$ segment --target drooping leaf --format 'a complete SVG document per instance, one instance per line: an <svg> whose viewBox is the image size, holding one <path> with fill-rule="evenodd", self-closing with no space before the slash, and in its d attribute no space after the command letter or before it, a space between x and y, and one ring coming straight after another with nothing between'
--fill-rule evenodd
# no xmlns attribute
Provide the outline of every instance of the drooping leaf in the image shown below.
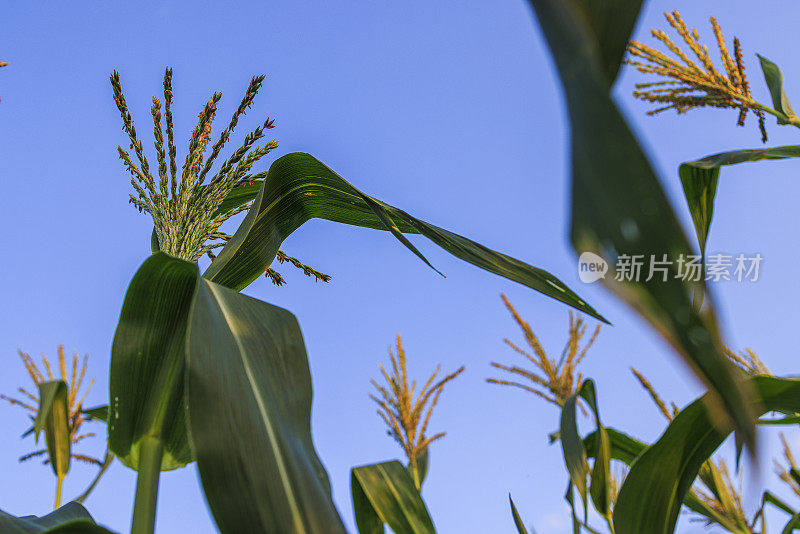
<svg viewBox="0 0 800 534"><path fill-rule="evenodd" d="M584 517L586 517L586 491L586 480L588 475L590 481L589 492L593 505L601 516L609 518L611 505L610 486L610 461L612 457L612 448L610 438L600 420L595 387L592 379L587 379L581 385L578 391L566 401L561 413L561 427L559 433L562 445L562 451L572 483L578 489L584 504ZM584 399L595 417L596 431L592 433L592 456L594 460L590 474L585 443L578 433L576 421L578 397Z"/></svg>
<svg viewBox="0 0 800 534"><path fill-rule="evenodd" d="M749 447L755 447L755 428L750 404L751 394L742 383L735 368L725 357L712 306L702 315L692 306L694 294L706 292L704 282L690 282L679 276L677 258L691 254L687 239L650 164L609 94L609 81L604 73L603 50L608 44L606 33L597 28L629 20L640 9L640 2L591 2L593 8L586 10L589 0L529 0L533 6L556 63L566 96L571 128L572 196L572 243L578 253L589 251L600 256L612 267L621 258L642 258L646 261L661 260L666 256L671 261L662 273L651 277L645 272L641 276L613 267L603 280L606 285L632 306L664 336L709 388L718 414L715 423L731 419Z"/></svg>
<svg viewBox="0 0 800 534"><path fill-rule="evenodd" d="M592 380L587 380L581 385L580 395L587 403L594 414L596 426L595 456L590 477L590 488L589 492L594 506L598 513L605 518L610 518L611 508L610 462L611 458L611 445L609 436L602 424L600 419L595 386Z"/></svg>
<svg viewBox="0 0 800 534"><path fill-rule="evenodd" d="M69 409L66 383L62 380L43 382L38 385L39 393L39 406L34 423L34 431L37 442L41 431L44 430L46 443L46 447L51 466L58 479L63 479L69 471L71 454L71 439L69 423Z"/></svg>
<svg viewBox="0 0 800 534"><path fill-rule="evenodd" d="M518 534L528 534L527 530L517 510L510 493L509 495L509 502L511 509L512 515Z"/></svg>
<svg viewBox="0 0 800 534"><path fill-rule="evenodd" d="M205 495L218 527L223 534L250 532L282 534L287 532L312 533L345 533L344 528L332 501L329 479L313 445L310 429L310 415L312 391L306 351L297 321L291 313L201 278L197 282L186 346L186 395L190 434Z"/></svg>
<svg viewBox="0 0 800 534"><path fill-rule="evenodd" d="M559 431L563 457L572 484L578 491L584 506L584 517L586 516L587 502L586 498L587 492L587 479L589 468L584 447L577 428L577 406L579 393L575 393L566 400L562 409L560 419L560 431ZM572 492L570 487L570 496Z"/></svg>
<svg viewBox="0 0 800 534"><path fill-rule="evenodd" d="M773 104L773 108L783 114L790 119L797 119L783 87L783 76L778 66L768 59L758 54L758 56L765 80L770 92ZM788 120L777 118L778 124L787 124Z"/></svg>
<svg viewBox="0 0 800 534"><path fill-rule="evenodd" d="M800 424L800 415L793 415L789 416L775 419L759 419L757 424L764 425L793 425Z"/></svg>
<svg viewBox="0 0 800 534"><path fill-rule="evenodd" d="M193 459L187 436L183 396L184 380L184 344L189 313L199 274L197 264L184 261L163 252L157 252L148 258L137 271L127 291L112 347L110 370L110 400L109 449L127 466L137 470L142 439L147 436L155 437L164 444L161 470L183 467Z"/></svg>
<svg viewBox="0 0 800 534"><path fill-rule="evenodd" d="M715 198L721 166L762 160L783 159L800 157L800 145L793 145L761 149L750 149L731 151L711 155L701 159L681 164L679 168L679 173L685 196L694 224L701 252L704 256L710 226L712 221Z"/></svg>
<svg viewBox="0 0 800 534"><path fill-rule="evenodd" d="M612 428L604 428L610 440L610 459L617 460L629 465L649 446L624 433ZM587 458L595 458L597 453L597 431L594 431L585 437L583 441L586 452Z"/></svg>
<svg viewBox="0 0 800 534"><path fill-rule="evenodd" d="M399 461L392 461L353 468L351 472L351 490L353 495L356 520L360 534L370 534L383 531L383 524L388 525L395 534L435 534L435 529L426 506L405 467ZM376 516L380 522L380 528L375 520Z"/></svg>
<svg viewBox="0 0 800 534"><path fill-rule="evenodd" d="M97 525L83 506L74 502L70 502L47 515L40 517L32 516L16 517L0 510L0 531L4 534L112 534L111 531Z"/></svg>
<svg viewBox="0 0 800 534"><path fill-rule="evenodd" d="M708 235L713 214L714 204L719 174L719 168L708 169L682 164L679 168L679 173L685 197L693 220L700 249L701 256L705 259L705 251Z"/></svg>
<svg viewBox="0 0 800 534"><path fill-rule="evenodd" d="M641 454L632 465L618 496L614 511L614 523L617 534L631 534L645 532L656 534L671 534L674 530L680 508L702 465L722 443L731 432L731 428L721 429L712 421L715 416L708 406L709 397L708 393L682 410L670 424L659 440ZM761 414L771 411L783 413L796 413L800 408L800 379L777 378L768 376L756 376L749 381L761 400L757 412Z"/></svg>
<svg viewBox="0 0 800 534"><path fill-rule="evenodd" d="M262 275L274 259L282 241L309 219L318 218L351 225L388 231L427 263L426 259L403 234L421 234L453 255L478 267L525 285L601 320L605 320L599 314L559 280L549 273L492 250L458 235L410 216L403 211L365 195L311 155L303 153L291 153L280 158L272 164L252 207L232 238L202 276L216 283L240 290Z"/></svg>
<svg viewBox="0 0 800 534"><path fill-rule="evenodd" d="M98 472L95 477L84 491L84 492L74 499L75 502L82 504L92 492L99 482L104 473L105 473L112 463L114 458L114 454L107 450L105 456L104 460Z"/></svg>
<svg viewBox="0 0 800 534"><path fill-rule="evenodd" d="M87 416L89 420L94 420L98 421L107 422L108 418L109 407L108 405L98 406L99 407L85 409L81 410L81 413Z"/></svg>

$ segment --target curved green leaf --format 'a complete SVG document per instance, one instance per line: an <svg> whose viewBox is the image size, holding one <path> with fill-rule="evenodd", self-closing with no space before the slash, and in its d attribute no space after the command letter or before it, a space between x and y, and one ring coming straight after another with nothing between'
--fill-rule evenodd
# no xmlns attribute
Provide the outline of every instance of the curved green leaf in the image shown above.
<svg viewBox="0 0 800 534"><path fill-rule="evenodd" d="M360 534L370 534L384 531L382 524L387 524L395 534L435 534L435 529L426 506L405 467L399 461L392 461L353 468L351 472L351 489L353 496L356 519ZM374 520L377 516L379 523Z"/></svg>
<svg viewBox="0 0 800 534"><path fill-rule="evenodd" d="M560 434L563 454L572 483L578 489L584 504L584 515L586 515L586 478L590 474L590 484L589 491L593 505L600 515L606 518L610 517L611 498L610 491L610 461L612 457L612 447L610 438L600 420L595 387L592 379L587 379L581 385L577 393L567 399L562 410ZM597 430L590 435L593 437L592 450L593 465L590 473L587 461L588 456L585 445L586 440L579 437L576 421L577 398L584 399L594 414Z"/></svg>
<svg viewBox="0 0 800 534"><path fill-rule="evenodd" d="M701 254L705 255L705 248L713 215L714 203L721 166L764 160L785 159L789 158L800 157L800 145L791 145L764 149L748 149L724 152L708 156L701 159L681 164L679 168L679 173L685 196L694 224Z"/></svg>
<svg viewBox="0 0 800 534"><path fill-rule="evenodd" d="M755 446L755 429L750 402L751 394L739 378L737 370L723 355L723 348L712 307L702 315L693 306L693 295L706 291L704 282L688 282L679 277L677 258L691 254L688 241L649 162L609 94L609 81L604 73L603 49L608 46L606 33L599 30L606 24L622 24L639 11L640 2L591 2L587 0L529 0L535 11L556 63L566 96L571 126L572 200L572 243L578 253L590 251L602 257L612 267L603 282L648 320L676 350L710 389L719 415L715 423L731 419L749 447ZM666 269L666 281L660 276L623 277L624 271L613 268L623 255L661 260L665 254L672 262Z"/></svg>
<svg viewBox="0 0 800 534"><path fill-rule="evenodd" d="M584 506L584 516L586 515L587 503L586 499L587 491L587 479L589 468L584 447L577 428L577 404L580 393L576 393L566 400L562 409L560 419L560 439L564 461L572 484L578 491Z"/></svg>
<svg viewBox="0 0 800 534"><path fill-rule="evenodd" d="M344 528L333 503L327 474L314 449L310 429L312 390L307 358L299 325L291 313L200 278L192 308L186 348L186 397L190 435L207 501L222 534L250 532L266 533L345 533Z"/></svg>
<svg viewBox="0 0 800 534"><path fill-rule="evenodd" d="M4 534L113 534L108 530L95 524L91 516L81 504L70 502L47 515L40 517L32 516L16 517L0 510L0 531Z"/></svg>
<svg viewBox="0 0 800 534"><path fill-rule="evenodd" d="M41 430L45 432L46 447L51 466L57 477L61 479L68 473L70 467L71 451L71 439L69 421L69 411L67 385L63 380L43 382L38 385L39 393L39 407L34 422L34 432L37 442Z"/></svg>
<svg viewBox="0 0 800 534"><path fill-rule="evenodd" d="M197 265L158 251L148 258L136 273L127 291L113 342L110 369L110 400L109 449L128 467L138 469L141 442L145 436L152 436L164 444L161 470L179 468L192 461L192 454L187 437L183 399L184 343L190 307L199 276Z"/></svg>
<svg viewBox="0 0 800 534"><path fill-rule="evenodd" d="M764 76L766 82L770 92L773 104L773 108L784 115L790 120L798 120L794 112L787 96L783 88L783 76L778 66L767 58L757 54ZM780 118L777 119L778 124L789 124L787 120Z"/></svg>
<svg viewBox="0 0 800 534"><path fill-rule="evenodd" d="M630 465L649 445L642 442L624 433L612 428L605 428L610 444L610 458L624 463ZM587 458L595 458L597 453L597 431L593 431L583 439L585 449Z"/></svg>
<svg viewBox="0 0 800 534"><path fill-rule="evenodd" d="M81 412L82 414L87 416L89 420L93 420L105 422L107 423L108 419L109 405L104 405L93 408L82 409Z"/></svg>
<svg viewBox="0 0 800 534"><path fill-rule="evenodd" d="M708 407L709 395L706 394L688 406L678 414L658 441L641 454L633 464L619 493L614 511L614 523L617 534L637 534L643 532L669 534L673 532L680 508L702 465L722 443L731 432L730 428L720 430L714 420L715 415ZM783 413L796 413L800 408L800 379L790 379L765 376L756 376L749 381L761 399L758 415L771 411Z"/></svg>
<svg viewBox="0 0 800 534"><path fill-rule="evenodd" d="M605 319L560 281L549 273L492 250L463 237L410 216L403 211L365 195L311 155L303 153L291 153L280 158L272 164L252 207L239 228L205 273L204 277L216 283L240 290L259 277L272 262L283 240L308 220L318 218L356 226L389 231L409 249L430 265L424 257L403 234L421 234L455 256L478 267L525 285L601 320Z"/></svg>
<svg viewBox="0 0 800 534"><path fill-rule="evenodd" d="M590 480L590 488L589 492L594 506L598 513L608 520L611 513L611 484L610 471L611 449L610 437L603 426L600 419L595 386L592 380L585 380L581 387L580 394L586 401L594 413L597 430L595 432L595 457L592 468Z"/></svg>

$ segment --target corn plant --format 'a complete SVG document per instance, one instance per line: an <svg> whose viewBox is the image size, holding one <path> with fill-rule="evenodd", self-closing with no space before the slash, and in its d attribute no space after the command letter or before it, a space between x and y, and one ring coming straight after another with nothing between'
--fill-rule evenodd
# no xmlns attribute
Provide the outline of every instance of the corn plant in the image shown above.
<svg viewBox="0 0 800 534"><path fill-rule="evenodd" d="M532 354L509 341L504 342L529 361L530 368L493 363L492 367L511 373L516 381L488 378L487 382L521 389L557 406L561 412L558 430L549 435L551 443L559 440L569 477L566 500L571 505L573 532L601 533L605 530L590 522L587 513L589 504L605 522L606 532L672 532L680 509L690 514L690 520L735 534L764 534L768 532L765 512L768 504L787 515L783 533L800 527L800 512L794 507L768 490L762 493L760 505L751 515L743 507L741 472L736 484L724 456L715 452L728 433L714 430L706 395L682 409L672 403L665 402L648 379L637 369L631 368L633 375L668 424L666 430L656 443L648 444L623 430L603 426L600 421L598 397L594 381L583 378L578 367L597 336L599 326L581 350L580 344L587 327L570 317L568 336L558 364L559 373L552 372L555 361L549 358L530 325L522 319L505 297L504 302L521 328ZM786 408L797 403L798 379L777 378L750 348L738 354L726 348L725 355L763 394L762 398L767 404L763 411L785 412L786 417L758 419L758 425L797 425L797 409ZM782 458L774 461L776 475L800 498L800 473L791 448L782 434ZM578 435L577 426L581 413L594 419L596 429L584 436ZM528 533L513 499L510 510L519 533ZM675 473L679 468L693 474ZM679 481L669 479L681 474Z"/></svg>
<svg viewBox="0 0 800 534"><path fill-rule="evenodd" d="M372 381L377 394L370 394L371 399L379 406L377 412L387 427L387 434L402 447L407 460L405 467L397 460L356 467L351 470L351 487L354 511L357 527L360 534L382 533L386 524L396 533L435 533L435 527L429 511L421 495L422 486L428 471L430 459L430 444L444 437L446 433L442 431L429 436L427 432L431 416L445 385L465 371L463 367L437 380L441 366L436 369L418 391L415 380L409 384L406 356L399 333L397 339L397 355L389 351L391 367L388 372L381 364L380 369L385 385Z"/></svg>
<svg viewBox="0 0 800 534"><path fill-rule="evenodd" d="M747 517L726 463L710 458L734 429L737 437L737 463L744 447L755 450L756 428L763 425L796 425L800 411L800 379L772 376L763 362L752 352L736 354L726 348L717 330L713 301L702 280L689 283L672 271L663 282L606 276L603 282L641 313L673 346L709 388L706 394L682 409L667 406L641 372L634 373L669 423L658 441L649 445L601 424L597 389L593 381L575 374L577 356L567 360L563 370L572 368L569 379L532 342L532 332L518 319L535 354L524 354L539 370L494 365L527 382L492 379L496 383L522 387L561 406L560 429L550 437L560 441L569 479L567 500L573 508L573 532L600 532L586 521L589 501L611 532L616 534L673 533L680 510L685 506L708 523L736 533L766 532L764 508L768 503L787 514L786 534L800 526L800 513L768 491L763 494L761 508L753 517ZM642 3L636 0L599 3L582 0L530 0L554 57L565 92L570 116L573 189L572 240L577 251L592 251L613 266L621 253L655 256L665 252L674 257L688 253L690 247L639 144L621 116L609 93L623 62L657 79L637 84L634 97L655 105L651 116L670 110L682 113L701 107L736 110L736 124L743 126L748 113L755 115L763 143L767 141L766 116L772 114L780 125L800 126L782 86L780 68L762 56L757 56L773 101L770 105L756 101L750 90L741 43L734 38L732 56L719 24L712 17L711 25L722 65L715 65L697 30L689 28L676 11L665 16L688 52L661 29L651 32L666 52L629 39ZM680 165L679 173L702 253L704 257L721 165L798 156L795 146L727 152ZM792 454L787 446L777 472L794 489L798 479ZM577 434L578 406L593 419L596 429L586 437ZM512 500L511 513L519 532L527 531ZM612 460L629 466L614 477L611 467ZM575 489L584 514L576 513ZM556 395L567 383L568 398ZM779 417L763 418L765 413L778 413ZM571 329L571 344L578 333Z"/></svg>
<svg viewBox="0 0 800 534"><path fill-rule="evenodd" d="M312 391L306 352L298 323L292 313L239 293L263 274L278 286L283 282L274 262L291 264L318 281L331 279L280 250L281 243L307 220L314 218L387 231L428 265L432 265L405 234L420 234L455 256L478 267L520 283L603 321L603 317L553 275L414 217L401 210L363 193L308 153L290 153L275 159L267 170L255 171L257 162L279 147L277 141L264 138L275 122L265 118L227 158L222 155L234 129L250 107L265 78L255 75L228 123L212 143L212 127L222 95L214 92L200 112L181 163L178 159L172 113L172 70L165 70L162 101L154 96L150 110L153 126L155 162L151 167L116 71L109 78L129 148L116 148L134 188L128 202L152 218L151 255L141 264L126 292L111 351L109 404L106 413L109 453L138 474L131 532L141 534L154 532L160 472L196 463L206 500L219 530L226 533L345 532L344 526L332 500L329 480L312 442L310 427ZM419 498L423 457L432 438L425 438L425 425L414 436L402 416L387 405L386 420L401 416L398 437L405 439L411 467L410 490ZM434 385L428 383L414 410L437 398L449 376ZM231 235L222 227L240 213L244 217ZM211 264L201 274L198 259L208 255Z"/></svg>

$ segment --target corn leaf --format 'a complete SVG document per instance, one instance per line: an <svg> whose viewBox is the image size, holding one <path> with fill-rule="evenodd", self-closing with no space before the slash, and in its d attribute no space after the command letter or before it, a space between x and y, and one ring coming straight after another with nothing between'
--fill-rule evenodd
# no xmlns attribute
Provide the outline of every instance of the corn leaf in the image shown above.
<svg viewBox="0 0 800 534"><path fill-rule="evenodd" d="M795 113L783 88L783 76L778 66L768 59L760 55L758 55L763 74L772 98L773 108L783 114L790 119L797 119ZM786 120L779 118L777 120L778 124L788 124Z"/></svg>
<svg viewBox="0 0 800 534"><path fill-rule="evenodd" d="M528 534L527 530L517 510L512 498L509 493L509 502L513 518L518 534Z"/></svg>
<svg viewBox="0 0 800 534"><path fill-rule="evenodd" d="M161 252L149 257L138 270L128 288L112 346L110 370L110 400L109 448L125 465L134 469L138 469L141 441L148 435L163 442L164 448L161 469L166 470L181 467L193 460L187 434L183 401L184 359L184 345L189 311L199 275L198 266Z"/></svg>
<svg viewBox="0 0 800 534"><path fill-rule="evenodd" d="M612 446L610 437L600 420L595 387L592 379L587 379L581 385L580 389L564 403L561 416L561 427L559 433L564 458L572 483L578 490L584 504L584 518L586 515L587 475L590 481L589 493L595 508L602 517L609 517L611 504L610 489L610 461L612 457ZM594 414L597 428L592 434L592 457L594 461L590 472L587 460L586 439L581 439L578 433L576 421L577 411L577 400L583 398Z"/></svg>
<svg viewBox="0 0 800 534"><path fill-rule="evenodd" d="M649 445L635 439L624 433L612 428L605 428L610 444L610 458L624 463L630 465ZM597 431L593 431L583 439L585 449L587 458L595 458L597 453L597 448L598 442L597 435Z"/></svg>
<svg viewBox="0 0 800 534"><path fill-rule="evenodd" d="M398 460L352 468L351 473L351 490L353 497L356 521L360 534L369 534L383 532L384 523L396 534L435 534L435 529L426 506L405 467Z"/></svg>
<svg viewBox="0 0 800 534"><path fill-rule="evenodd" d="M709 393L686 407L675 417L659 440L642 453L632 465L618 496L614 511L614 524L617 534L631 534L645 532L656 534L671 534L674 530L680 508L703 464L722 443L731 432L732 428L720 429L714 422L715 413L708 407ZM758 410L759 414L774 411L782 413L796 413L800 408L800 379L777 378L768 376L758 376L748 380L761 399Z"/></svg>
<svg viewBox="0 0 800 534"><path fill-rule="evenodd" d="M103 406L99 406L94 408L90 408L81 410L81 413L87 416L89 420L93 420L105 422L107 423L108 419L108 414L109 408L108 404Z"/></svg>
<svg viewBox="0 0 800 534"><path fill-rule="evenodd" d="M265 272L274 259L282 241L309 219L318 218L356 226L389 231L408 248L429 265L428 260L403 234L421 234L457 257L480 268L525 285L601 320L605 320L590 306L559 280L549 273L492 250L463 237L410 216L403 211L365 195L311 155L303 153L291 153L280 158L272 164L251 209L234 235L203 275L207 279L240 291Z"/></svg>
<svg viewBox="0 0 800 534"><path fill-rule="evenodd" d="M792 145L762 149L750 149L731 151L711 155L701 159L681 164L679 168L679 173L685 196L694 224L701 254L705 255L705 248L713 215L714 203L720 174L721 166L762 160L783 159L800 157L800 145Z"/></svg>
<svg viewBox="0 0 800 534"><path fill-rule="evenodd" d="M586 516L587 502L587 479L589 468L583 443L579 435L577 425L577 405L579 397L579 392L567 398L561 412L559 433L564 461L572 484L578 491L584 506L584 517Z"/></svg>
<svg viewBox="0 0 800 534"><path fill-rule="evenodd" d="M300 533L345 533L344 528L332 500L329 479L313 445L310 429L312 390L307 357L299 325L291 313L201 278L197 282L186 346L186 399L191 440L206 498L219 529L224 534L255 532L267 534Z"/></svg>
<svg viewBox="0 0 800 534"><path fill-rule="evenodd" d="M595 386L592 380L586 380L581 386L580 393L594 413L596 426L595 455L590 478L590 495L593 504L598 513L605 518L610 518L611 508L610 464L611 456L611 445L609 436L602 424L600 419Z"/></svg>
<svg viewBox="0 0 800 534"><path fill-rule="evenodd" d="M97 525L83 506L75 502L71 502L42 517L31 516L15 517L0 510L0 531L4 534L112 534L111 531Z"/></svg>
<svg viewBox="0 0 800 534"><path fill-rule="evenodd" d="M62 380L43 382L38 385L39 393L39 407L34 422L34 432L37 442L41 431L44 430L48 456L53 470L57 477L62 479L69 472L71 453L71 440L69 422L69 410L67 394L67 384Z"/></svg>
<svg viewBox="0 0 800 534"><path fill-rule="evenodd" d="M726 360L711 303L703 315L693 308L692 296L705 291L704 282L686 282L678 276L676 260L691 253L688 241L649 162L610 96L609 89L614 80L608 80L604 49L615 44L608 39L608 24L616 27L614 34L629 32L632 27L630 21L640 9L641 1L591 2L587 0L530 0L556 63L566 96L571 128L572 196L572 243L578 253L590 251L600 256L612 267L622 255L661 259L665 255L674 262L666 269L666 281L660 276L621 277L615 268L603 279L606 285L633 307L660 332L712 392L710 401L717 409L716 424L732 419L748 447L755 447L755 428L750 401L752 397L731 363Z"/></svg>

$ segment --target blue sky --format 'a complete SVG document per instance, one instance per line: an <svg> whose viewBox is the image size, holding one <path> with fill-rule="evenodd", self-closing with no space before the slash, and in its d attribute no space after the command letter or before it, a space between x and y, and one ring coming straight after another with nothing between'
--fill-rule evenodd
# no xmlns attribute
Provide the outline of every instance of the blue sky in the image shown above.
<svg viewBox="0 0 800 534"><path fill-rule="evenodd" d="M647 440L656 439L665 425L627 369L636 364L666 397L682 405L702 392L697 382L646 324L597 284L582 285L567 238L569 199L566 117L559 85L543 39L523 0L410 2L220 2L167 0L159 2L16 3L4 7L0 30L0 59L12 63L0 71L0 211L4 225L3 300L0 309L0 392L10 393L28 381L15 351L54 355L58 343L90 355L90 373L98 379L87 405L107 403L109 349L129 278L149 253L150 220L128 205L129 182L115 151L125 141L107 77L119 69L129 105L147 147L150 97L159 93L164 67L174 67L176 137L180 151L203 104L215 90L223 93L220 118L231 114L253 74L266 73L266 82L237 139L268 115L276 120L277 155L298 150L312 153L364 191L414 215L555 273L610 319L582 370L597 382L604 422ZM511 492L522 516L542 534L567 533L569 520L562 497L567 478L559 448L546 441L558 422L558 411L529 394L487 384L491 361L519 362L501 339L523 340L498 296L503 291L539 334L547 350L557 354L566 338L567 308L530 290L464 264L421 239L413 240L448 278L441 278L385 233L312 220L286 241L284 250L334 277L327 286L282 268L289 285L279 288L258 280L245 292L296 313L308 347L315 391L312 426L317 449L328 470L341 516L352 527L349 481L350 467L400 457L401 451L387 436L367 394L396 333L402 333L412 372L423 378L440 363L449 371L466 364L467 372L445 390L431 424L448 435L434 445L424 494L440 532L512 532L507 496ZM800 253L786 238L794 228L800 161L742 165L724 170L708 250L725 253L761 253L764 258L759 282L715 285L725 337L732 348L753 347L777 374L796 374L793 337L796 320L789 305L800 297L796 274ZM736 128L736 111L701 111L652 119L629 94L640 75L625 70L616 87L617 99L652 159L687 231L692 229L675 171L680 162L727 149L759 147L756 125ZM678 7L689 23L709 36L708 16L715 13L727 35L741 37L755 96L769 100L753 54L758 51L783 67L788 95L796 94L800 72L790 60L800 7L787 0L758 6L741 1L722 3L681 1L647 3L636 34L643 40L651 26L665 27L661 12ZM27 427L21 410L0 404L0 508L16 514L43 514L51 504L53 481L49 467L15 461L34 446L18 437ZM158 520L159 532L215 532L193 466L162 475ZM86 504L98 522L124 532L130 523L135 473L116 464ZM776 435L765 433L759 473L745 476L747 504L753 507L764 483L776 487L767 450L776 446ZM82 491L94 469L77 465L66 482L66 497ZM770 146L795 143L796 133L769 122ZM87 440L83 451L102 454L103 439ZM680 533L703 532L702 525L682 519Z"/></svg>

